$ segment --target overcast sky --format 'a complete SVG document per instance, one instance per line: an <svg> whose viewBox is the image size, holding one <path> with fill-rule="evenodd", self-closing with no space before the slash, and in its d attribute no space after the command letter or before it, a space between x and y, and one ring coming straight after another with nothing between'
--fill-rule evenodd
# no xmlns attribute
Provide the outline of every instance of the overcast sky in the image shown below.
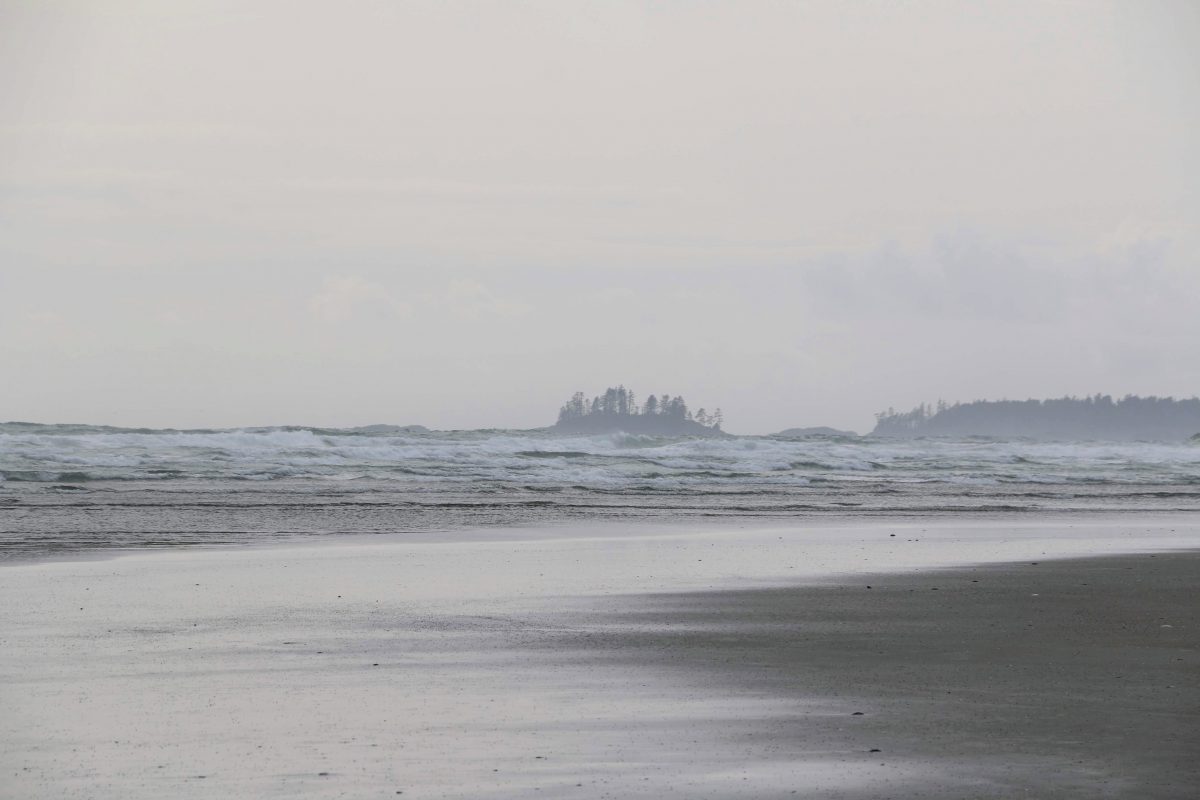
<svg viewBox="0 0 1200 800"><path fill-rule="evenodd" d="M0 419L158 426L419 423L434 427L524 427L548 424L569 394L624 383L638 392L683 394L693 406L723 407L729 431L754 433L815 424L869 430L875 411L927 401L1104 393L1191 396L1200 391L1200 4L1193 2L542 2L55 2L0 0Z"/></svg>

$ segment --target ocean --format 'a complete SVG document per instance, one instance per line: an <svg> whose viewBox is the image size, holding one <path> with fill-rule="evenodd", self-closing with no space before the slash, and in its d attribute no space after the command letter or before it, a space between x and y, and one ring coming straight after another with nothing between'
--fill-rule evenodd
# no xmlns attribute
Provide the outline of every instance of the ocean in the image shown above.
<svg viewBox="0 0 1200 800"><path fill-rule="evenodd" d="M837 438L791 440L771 437L661 438L621 434L565 436L539 431L496 430L436 432L377 426L366 429L287 427L208 430L168 430L0 423L0 560L23 560L123 549L254 545L286 540L355 535L427 535L493 526L525 526L567 521L765 518L995 516L1086 511L1119 514L1200 511L1200 445L1184 443L1035 442L1026 440Z"/></svg>

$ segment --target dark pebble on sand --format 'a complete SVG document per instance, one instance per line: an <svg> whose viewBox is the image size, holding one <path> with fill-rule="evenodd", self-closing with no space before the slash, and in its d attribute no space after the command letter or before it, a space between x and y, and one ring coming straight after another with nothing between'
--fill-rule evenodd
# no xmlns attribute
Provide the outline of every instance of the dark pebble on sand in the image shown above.
<svg viewBox="0 0 1200 800"><path fill-rule="evenodd" d="M864 712L854 712L853 711L852 716L860 716L864 715Z"/></svg>
<svg viewBox="0 0 1200 800"><path fill-rule="evenodd" d="M882 752L881 749L876 748L872 748L869 752L874 753Z"/></svg>

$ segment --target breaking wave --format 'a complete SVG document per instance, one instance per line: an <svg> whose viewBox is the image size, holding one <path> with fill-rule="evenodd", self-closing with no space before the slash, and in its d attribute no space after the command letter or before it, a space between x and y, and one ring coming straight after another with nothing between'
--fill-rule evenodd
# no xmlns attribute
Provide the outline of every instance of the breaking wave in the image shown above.
<svg viewBox="0 0 1200 800"><path fill-rule="evenodd" d="M309 427L171 430L0 423L0 560L92 549L226 545L339 534L386 534L577 520L670 520L711 518L884 517L1086 511L1118 512L1200 511L1200 447L1185 444L1009 441L989 440L786 439L769 437L663 438L623 435L562 436L538 431L441 432L386 426L343 430Z"/></svg>
<svg viewBox="0 0 1200 800"><path fill-rule="evenodd" d="M614 489L650 486L658 490L671 489L808 486L815 481L933 483L965 486L1016 483L1053 484L1193 484L1200 480L1200 449L1186 444L958 440L818 439L804 440L763 437L665 438L626 435L558 436L542 432L498 431L440 432L390 426L344 429L293 427L199 430L132 429L97 426L0 423L0 479L9 482L74 483L105 481L240 480L265 481L291 479L350 480L367 479L398 482L477 481L550 487L567 486Z"/></svg>

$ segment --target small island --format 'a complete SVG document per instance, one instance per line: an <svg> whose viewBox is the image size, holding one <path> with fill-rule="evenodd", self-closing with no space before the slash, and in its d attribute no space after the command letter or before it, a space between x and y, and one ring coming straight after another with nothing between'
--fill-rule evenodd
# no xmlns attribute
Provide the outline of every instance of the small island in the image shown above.
<svg viewBox="0 0 1200 800"><path fill-rule="evenodd" d="M723 415L719 408L711 413L702 408L693 413L681 396L651 395L639 407L635 394L623 386L611 388L587 401L583 392L577 392L561 407L557 423L549 430L566 433L598 433L619 432L669 436L705 436L724 435L722 431Z"/></svg>

